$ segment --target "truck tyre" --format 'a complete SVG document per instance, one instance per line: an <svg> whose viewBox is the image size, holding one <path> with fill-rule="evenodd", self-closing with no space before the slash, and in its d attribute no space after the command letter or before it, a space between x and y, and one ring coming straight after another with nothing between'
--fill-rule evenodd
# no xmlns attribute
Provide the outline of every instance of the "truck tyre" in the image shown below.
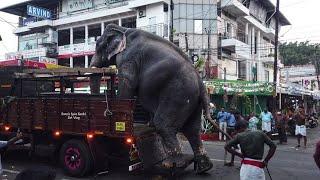
<svg viewBox="0 0 320 180"><path fill-rule="evenodd" d="M84 142L80 140L69 140L63 144L60 150L60 157L59 157L61 165L63 168L66 174L76 177L81 177L83 176L91 170L93 166L93 159L89 148L87 144Z"/></svg>

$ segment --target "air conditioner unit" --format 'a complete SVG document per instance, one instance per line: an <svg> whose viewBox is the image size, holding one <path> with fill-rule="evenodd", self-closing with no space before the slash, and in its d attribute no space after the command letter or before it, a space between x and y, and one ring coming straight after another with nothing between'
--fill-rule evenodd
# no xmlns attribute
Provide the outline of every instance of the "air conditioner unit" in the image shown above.
<svg viewBox="0 0 320 180"><path fill-rule="evenodd" d="M143 8L139 8L138 13L139 18L147 17L146 16L146 7L141 7Z"/></svg>

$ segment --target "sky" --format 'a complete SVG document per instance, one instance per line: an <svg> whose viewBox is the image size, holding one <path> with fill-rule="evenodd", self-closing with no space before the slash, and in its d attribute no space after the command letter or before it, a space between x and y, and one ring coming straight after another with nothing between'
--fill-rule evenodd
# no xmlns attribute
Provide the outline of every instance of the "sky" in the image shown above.
<svg viewBox="0 0 320 180"><path fill-rule="evenodd" d="M292 25L286 27L282 27L279 37L281 42L292 41L304 41L308 40L314 43L320 43L320 21L316 18L320 18L320 9L319 11L320 4L320 0L280 0L280 11L285 15ZM18 17L4 13L0 12L0 33L2 40L0 43L0 60L4 59L4 54L8 52L13 52L17 50L17 37L13 33L15 28L8 24L4 20L11 23L13 25L17 27ZM24 0L0 0L0 8L19 2ZM275 4L276 0L270 0Z"/></svg>

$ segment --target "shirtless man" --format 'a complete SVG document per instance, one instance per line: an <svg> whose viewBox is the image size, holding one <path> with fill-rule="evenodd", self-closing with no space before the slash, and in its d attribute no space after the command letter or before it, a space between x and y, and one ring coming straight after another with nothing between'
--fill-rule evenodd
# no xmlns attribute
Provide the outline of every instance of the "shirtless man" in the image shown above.
<svg viewBox="0 0 320 180"><path fill-rule="evenodd" d="M260 131L251 131L247 130L247 121L242 121L237 123L235 129L238 133L235 138L234 138L226 144L225 149L232 154L236 155L243 159L240 172L240 180L265 180L265 176L263 168L266 166L274 154L276 150L276 145L272 141L267 135ZM267 144L270 148L267 155L263 161L264 149L264 144ZM239 144L242 152L239 152L232 148L233 147Z"/></svg>
<svg viewBox="0 0 320 180"><path fill-rule="evenodd" d="M306 148L307 143L306 130L305 121L305 117L303 111L300 109L294 116L294 117L296 121L296 125L295 134L297 137L298 145L295 147L298 148L300 147L300 141L302 136L304 139L304 148Z"/></svg>

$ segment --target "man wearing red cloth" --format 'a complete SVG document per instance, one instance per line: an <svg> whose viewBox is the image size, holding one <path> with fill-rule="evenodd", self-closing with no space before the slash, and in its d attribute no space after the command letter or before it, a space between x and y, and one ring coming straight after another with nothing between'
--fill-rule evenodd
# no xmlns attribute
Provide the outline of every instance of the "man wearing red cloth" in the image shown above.
<svg viewBox="0 0 320 180"><path fill-rule="evenodd" d="M226 144L225 149L232 154L233 154L242 158L242 163L240 173L240 180L265 180L265 176L263 168L266 166L274 154L276 150L276 145L272 141L266 134L261 131L251 131L247 130L248 122L246 121L241 121L236 124L235 129L238 133L233 139ZM264 144L267 144L269 147L269 151L266 157L263 160L264 150ZM236 146L240 144L241 152L239 152L232 148Z"/></svg>

